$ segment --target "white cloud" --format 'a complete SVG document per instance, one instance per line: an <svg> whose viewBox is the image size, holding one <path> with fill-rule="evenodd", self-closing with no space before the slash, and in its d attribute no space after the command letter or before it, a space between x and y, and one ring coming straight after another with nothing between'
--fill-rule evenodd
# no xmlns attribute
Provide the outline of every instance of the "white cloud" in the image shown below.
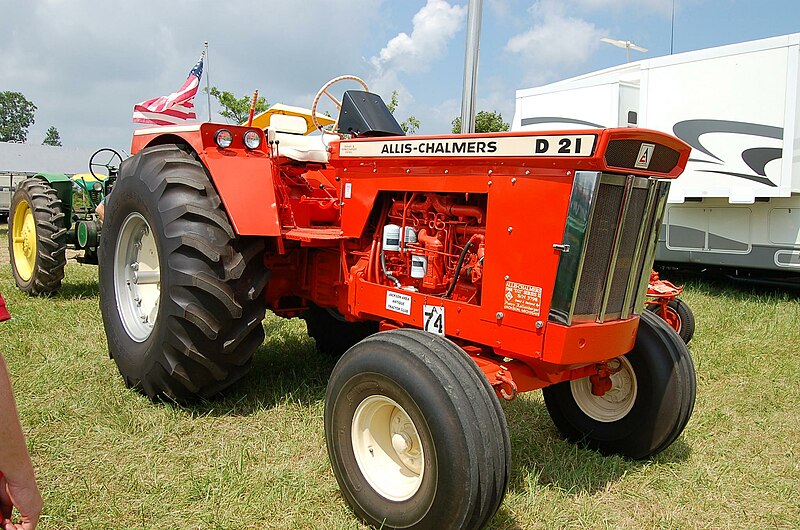
<svg viewBox="0 0 800 530"><path fill-rule="evenodd" d="M411 35L402 32L390 40L378 55L370 59L371 64L380 72L395 71L415 73L427 71L434 61L444 55L448 44L463 25L466 14L466 7L457 5L452 5L444 0L430 0L413 16L413 29Z"/></svg>
<svg viewBox="0 0 800 530"><path fill-rule="evenodd" d="M646 10L652 11L665 16L671 15L674 3L677 10L678 4L672 0L574 0L580 10L608 10L612 9L619 10L634 8L641 11Z"/></svg>
<svg viewBox="0 0 800 530"><path fill-rule="evenodd" d="M530 11L536 21L532 28L509 39L505 47L506 51L519 55L522 59L523 67L529 70L528 81L543 82L556 75L556 71L568 70L586 63L599 45L599 39L607 33L590 22L567 14L568 10L564 3L556 0L540 0L531 7Z"/></svg>

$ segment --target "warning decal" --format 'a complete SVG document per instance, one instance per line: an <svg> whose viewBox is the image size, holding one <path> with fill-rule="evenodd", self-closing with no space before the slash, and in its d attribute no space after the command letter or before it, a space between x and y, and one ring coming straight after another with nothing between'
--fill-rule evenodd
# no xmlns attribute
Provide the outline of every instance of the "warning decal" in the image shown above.
<svg viewBox="0 0 800 530"><path fill-rule="evenodd" d="M506 281L504 297L504 309L534 316L540 316L542 288L535 286L514 282Z"/></svg>

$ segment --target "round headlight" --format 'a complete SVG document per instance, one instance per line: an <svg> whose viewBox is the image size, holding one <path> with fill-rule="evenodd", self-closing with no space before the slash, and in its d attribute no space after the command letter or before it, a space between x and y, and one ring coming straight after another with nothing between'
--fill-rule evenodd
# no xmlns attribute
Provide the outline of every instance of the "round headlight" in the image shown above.
<svg viewBox="0 0 800 530"><path fill-rule="evenodd" d="M261 136L256 130L250 130L244 133L243 139L244 143L247 148L252 150L256 149L260 146L261 140Z"/></svg>
<svg viewBox="0 0 800 530"><path fill-rule="evenodd" d="M230 147L232 143L233 139L233 135L229 130L225 129L220 129L215 133L214 138L216 143L219 147L224 149Z"/></svg>

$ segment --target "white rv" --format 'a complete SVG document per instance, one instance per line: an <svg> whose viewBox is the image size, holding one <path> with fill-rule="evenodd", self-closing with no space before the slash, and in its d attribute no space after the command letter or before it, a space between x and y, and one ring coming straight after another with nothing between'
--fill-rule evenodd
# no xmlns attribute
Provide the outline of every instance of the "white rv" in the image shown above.
<svg viewBox="0 0 800 530"><path fill-rule="evenodd" d="M800 34L794 34L634 62L547 85L517 91L513 130L539 130L584 127L643 127L675 134L693 147L686 172L672 184L656 261L768 272L800 273L800 90L797 83L800 64Z"/></svg>

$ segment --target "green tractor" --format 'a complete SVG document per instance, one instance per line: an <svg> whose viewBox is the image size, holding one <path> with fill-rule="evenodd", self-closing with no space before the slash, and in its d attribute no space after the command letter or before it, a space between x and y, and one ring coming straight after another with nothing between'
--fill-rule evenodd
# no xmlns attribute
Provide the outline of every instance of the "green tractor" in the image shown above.
<svg viewBox="0 0 800 530"><path fill-rule="evenodd" d="M9 250L11 265L17 287L31 296L54 294L60 289L67 258L66 253L67 248L81 252L75 258L81 263L98 264L97 254L102 224L96 210L113 187L122 159L121 155L113 149L105 148L97 151L90 157L88 174L77 174L70 177L65 174L53 173L40 173L19 183L12 197L8 223Z"/></svg>

